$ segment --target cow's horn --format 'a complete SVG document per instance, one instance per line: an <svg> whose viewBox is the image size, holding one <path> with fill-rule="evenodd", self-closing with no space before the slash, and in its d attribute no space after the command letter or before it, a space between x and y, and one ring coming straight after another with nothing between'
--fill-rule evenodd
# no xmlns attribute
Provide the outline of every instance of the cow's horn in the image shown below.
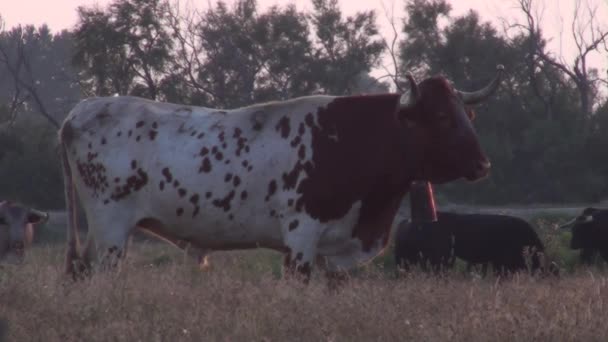
<svg viewBox="0 0 608 342"><path fill-rule="evenodd" d="M576 217L571 220L559 226L559 229L563 229L567 228L576 222L576 221L578 217Z"/></svg>
<svg viewBox="0 0 608 342"><path fill-rule="evenodd" d="M49 214L45 212L40 211L32 208L32 209L29 210L31 214L35 215L41 218L41 223L46 222L49 218Z"/></svg>
<svg viewBox="0 0 608 342"><path fill-rule="evenodd" d="M411 73L407 73L405 76L409 82L410 86L410 90L401 96L400 103L401 109L406 109L411 107L415 105L419 98L419 93L418 86L416 81Z"/></svg>
<svg viewBox="0 0 608 342"><path fill-rule="evenodd" d="M490 84L483 88L477 91L472 92L468 92L456 90L458 94L461 98L465 104L475 104L481 102L494 93L501 81L502 76L504 69L503 65L500 64L496 66L497 74Z"/></svg>

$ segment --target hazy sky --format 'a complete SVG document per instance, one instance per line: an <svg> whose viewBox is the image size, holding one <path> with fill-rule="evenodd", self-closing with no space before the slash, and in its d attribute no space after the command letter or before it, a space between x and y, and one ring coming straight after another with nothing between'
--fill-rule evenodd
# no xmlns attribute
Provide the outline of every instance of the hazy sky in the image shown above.
<svg viewBox="0 0 608 342"><path fill-rule="evenodd" d="M106 4L111 0L0 0L0 14L6 23L6 29L18 24L30 24L39 25L46 22L53 31L73 27L76 21L76 7L81 5ZM535 0L539 3L545 2L544 7L537 8L542 14L542 26L545 32L545 36L553 38L549 48L554 52L563 55L567 61L571 61L575 52L575 47L569 28L573 17L575 0ZM516 6L517 0L448 0L453 5L452 16L456 16L464 14L471 9L476 10L484 21L493 21L500 30L502 26L499 18L505 18L511 21L523 19ZM385 36L390 37L392 33L388 28L388 24L383 7L390 11L393 5L396 18L403 17L403 0L339 0L346 15L351 14L357 11L375 9L378 14L378 22L382 27ZM310 0L257 0L262 8L276 4L281 5L295 3L300 10L311 9ZM608 29L608 0L582 0L593 3L597 8L599 17L604 29ZM591 55L591 64L599 68L604 72L608 63L608 53ZM215 4L215 0L190 0L199 8L206 8L210 2ZM560 39L560 26L565 29ZM225 0L225 2L232 4L233 0ZM580 18L585 17L581 13Z"/></svg>

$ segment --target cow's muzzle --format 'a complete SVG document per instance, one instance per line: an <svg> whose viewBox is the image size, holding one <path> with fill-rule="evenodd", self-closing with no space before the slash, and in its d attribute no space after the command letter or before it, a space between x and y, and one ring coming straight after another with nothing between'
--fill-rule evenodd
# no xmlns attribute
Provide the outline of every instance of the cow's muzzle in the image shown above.
<svg viewBox="0 0 608 342"><path fill-rule="evenodd" d="M473 165L472 172L465 176L466 179L470 181L474 181L485 177L489 174L491 168L491 164L489 160L485 159L481 159L483 160L478 161Z"/></svg>

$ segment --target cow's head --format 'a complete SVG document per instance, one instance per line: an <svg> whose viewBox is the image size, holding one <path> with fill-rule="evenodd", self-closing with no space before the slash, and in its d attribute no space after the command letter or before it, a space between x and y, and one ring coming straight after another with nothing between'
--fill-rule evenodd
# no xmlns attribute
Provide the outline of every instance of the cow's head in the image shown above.
<svg viewBox="0 0 608 342"><path fill-rule="evenodd" d="M580 215L565 223L559 228L567 228L572 227L572 236L570 244L572 249L590 248L595 247L597 242L599 242L599 238L598 234L602 228L602 225L608 224L608 210L604 210L590 207L584 209Z"/></svg>
<svg viewBox="0 0 608 342"><path fill-rule="evenodd" d="M400 106L399 117L408 133L408 139L414 139L413 144L419 151L421 155L417 164L423 166L416 171L415 179L422 180L428 180L434 183L443 183L464 177L469 180L476 180L487 175L490 168L490 163L482 150L476 133L472 125L473 113L467 106L481 102L493 94L499 85L503 67L499 64L497 75L493 81L484 88L474 92L457 91L445 77L438 76L426 79L418 84L411 75L407 75L410 85L410 91L402 96Z"/></svg>
<svg viewBox="0 0 608 342"><path fill-rule="evenodd" d="M33 239L33 225L44 222L48 220L49 214L44 212L7 201L0 201L0 260L12 263L17 263L22 261L24 257L25 248L30 245Z"/></svg>

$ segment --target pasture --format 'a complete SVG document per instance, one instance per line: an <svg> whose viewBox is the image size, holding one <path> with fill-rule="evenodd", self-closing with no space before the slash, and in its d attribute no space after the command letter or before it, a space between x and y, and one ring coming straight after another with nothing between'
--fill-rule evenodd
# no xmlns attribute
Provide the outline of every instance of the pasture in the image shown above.
<svg viewBox="0 0 608 342"><path fill-rule="evenodd" d="M507 281L464 274L462 266L439 278L419 273L396 276L391 249L370 264L354 272L350 281L337 293L329 291L322 273L314 272L309 286L292 279L280 280L282 257L277 253L264 250L214 253L210 256L211 270L201 271L179 251L163 243L139 240L133 244L126 263L116 272L95 275L87 281L72 283L62 276L64 244L57 218L39 231L37 244L30 250L26 262L19 267L7 266L0 267L0 341L446 341L606 340L608 328L604 321L608 314L608 275L600 266L587 269L577 266L577 253L568 249L569 233L557 231L556 226L568 216L552 212L529 217L546 246L548 256L562 267L561 279L531 277L524 274Z"/></svg>

